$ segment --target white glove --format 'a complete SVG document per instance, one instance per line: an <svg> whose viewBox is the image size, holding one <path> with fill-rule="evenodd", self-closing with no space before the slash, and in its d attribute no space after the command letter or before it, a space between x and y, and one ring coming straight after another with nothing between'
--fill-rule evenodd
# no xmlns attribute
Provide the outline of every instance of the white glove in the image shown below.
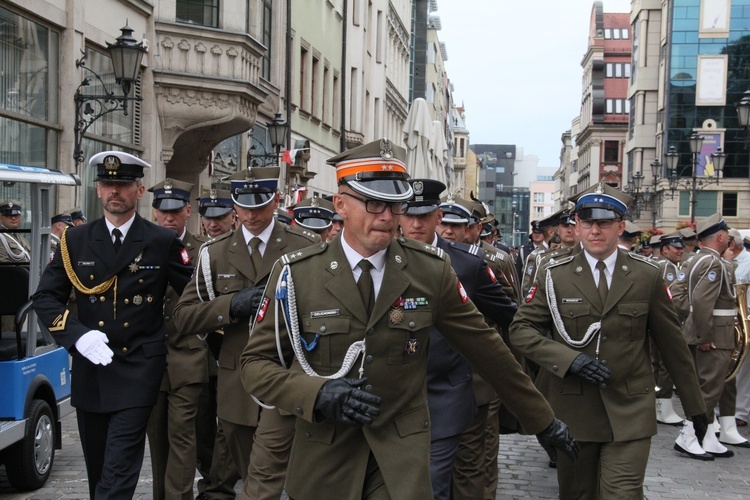
<svg viewBox="0 0 750 500"><path fill-rule="evenodd" d="M111 363L113 356L113 351L106 345L109 341L107 335L103 332L96 330L91 330L83 335L76 341L75 346L79 353L95 364L107 365Z"/></svg>

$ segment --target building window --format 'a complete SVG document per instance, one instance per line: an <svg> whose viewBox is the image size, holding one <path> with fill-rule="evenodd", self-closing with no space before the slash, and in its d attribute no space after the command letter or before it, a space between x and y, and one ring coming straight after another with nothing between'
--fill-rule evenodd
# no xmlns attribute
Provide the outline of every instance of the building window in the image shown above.
<svg viewBox="0 0 750 500"><path fill-rule="evenodd" d="M738 196L738 192L723 192L722 199L722 205L721 214L725 217L735 217L739 214L737 212Z"/></svg>
<svg viewBox="0 0 750 500"><path fill-rule="evenodd" d="M544 203L545 201L544 197L545 199L544 193L535 193L533 194L534 198L534 202L537 203Z"/></svg>
<svg viewBox="0 0 750 500"><path fill-rule="evenodd" d="M696 219L707 217L717 212L717 191L696 191L696 207L694 215ZM690 191L681 191L679 197L679 216L690 217Z"/></svg>
<svg viewBox="0 0 750 500"><path fill-rule="evenodd" d="M323 122L328 124L332 123L331 117L329 116L331 96L330 93L330 70L328 65L324 65L323 74L323 85L322 108L321 117Z"/></svg>
<svg viewBox="0 0 750 500"><path fill-rule="evenodd" d="M331 121L333 128L338 129L340 125L340 98L341 100L340 91L340 87L339 74L334 70L333 81L333 88L332 97L333 101L332 106L332 113L333 115Z"/></svg>
<svg viewBox="0 0 750 500"><path fill-rule="evenodd" d="M320 79L319 73L320 65L320 58L313 56L312 61L310 101L310 111L313 116L318 116L317 104Z"/></svg>
<svg viewBox="0 0 750 500"><path fill-rule="evenodd" d="M619 163L619 141L604 141L604 163Z"/></svg>
<svg viewBox="0 0 750 500"><path fill-rule="evenodd" d="M267 80L270 80L271 68L272 42L272 14L273 4L272 0L263 0L263 10L262 41L266 48L266 49L261 58L261 76Z"/></svg>
<svg viewBox="0 0 750 500"><path fill-rule="evenodd" d="M0 7L0 93L3 97L0 101L0 162L28 166L40 166L55 165L57 158L58 132L53 128L59 121L58 113L59 83L58 79L59 35L45 27ZM13 190L21 187L8 188L0 185L0 199L13 198ZM66 118L72 120L65 125L73 126L72 117Z"/></svg>
<svg viewBox="0 0 750 500"><path fill-rule="evenodd" d="M218 28L219 0L176 0L176 18L178 22Z"/></svg>
<svg viewBox="0 0 750 500"><path fill-rule="evenodd" d="M606 114L629 114L630 110L630 104L629 100L625 99L606 99Z"/></svg>
<svg viewBox="0 0 750 500"><path fill-rule="evenodd" d="M629 30L626 28L605 28L604 33L604 38L607 39L623 40L627 40L629 36Z"/></svg>
<svg viewBox="0 0 750 500"><path fill-rule="evenodd" d="M306 47L300 47L300 52L299 84L299 105L301 110L307 110L306 96L308 75L308 58L309 52Z"/></svg>

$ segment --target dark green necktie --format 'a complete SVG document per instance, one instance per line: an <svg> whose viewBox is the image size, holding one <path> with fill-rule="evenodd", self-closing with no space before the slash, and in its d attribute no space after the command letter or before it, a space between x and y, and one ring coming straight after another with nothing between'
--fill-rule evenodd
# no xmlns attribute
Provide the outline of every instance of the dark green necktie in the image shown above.
<svg viewBox="0 0 750 500"><path fill-rule="evenodd" d="M599 271L598 293L599 293L602 304L605 304L607 299L608 289L606 274L605 275L606 266L605 262L601 260L597 262L596 267Z"/></svg>
<svg viewBox="0 0 750 500"><path fill-rule="evenodd" d="M251 261L255 270L256 274L260 272L262 257L259 250L259 246L262 240L257 237L253 237L249 243L251 255Z"/></svg>
<svg viewBox="0 0 750 500"><path fill-rule="evenodd" d="M372 312L375 300L375 297L373 281L370 271L373 267L372 263L366 259L362 259L358 264L362 272L357 283L357 286L360 292L364 304L369 316Z"/></svg>

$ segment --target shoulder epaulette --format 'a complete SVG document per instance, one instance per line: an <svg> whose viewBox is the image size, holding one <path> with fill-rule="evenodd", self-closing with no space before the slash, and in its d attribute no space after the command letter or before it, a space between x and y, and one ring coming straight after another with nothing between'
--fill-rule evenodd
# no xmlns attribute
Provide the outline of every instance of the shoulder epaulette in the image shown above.
<svg viewBox="0 0 750 500"><path fill-rule="evenodd" d="M458 249L469 254L479 257L481 257L481 249L475 245L464 243L459 242L449 241L449 245L454 248Z"/></svg>
<svg viewBox="0 0 750 500"><path fill-rule="evenodd" d="M653 267L658 269L658 264L642 256L632 252L627 252L628 256L633 259L647 264Z"/></svg>
<svg viewBox="0 0 750 500"><path fill-rule="evenodd" d="M570 255L567 256L562 258L558 260L556 259L552 259L548 262L545 264L545 268L548 269L571 262L575 257L576 256Z"/></svg>
<svg viewBox="0 0 750 500"><path fill-rule="evenodd" d="M440 248L414 240L402 237L397 240L402 246L422 252L439 258L445 261L445 252Z"/></svg>
<svg viewBox="0 0 750 500"><path fill-rule="evenodd" d="M548 264L549 263L553 263L570 256L573 250L572 248L559 248L557 249L549 250L541 255L540 262L540 267Z"/></svg>
<svg viewBox="0 0 750 500"><path fill-rule="evenodd" d="M308 230L300 228L297 226L285 225L285 231L293 234L302 236L314 243L320 242L320 238L318 234Z"/></svg>
<svg viewBox="0 0 750 500"><path fill-rule="evenodd" d="M223 234L209 239L203 243L202 247L206 247L212 245L229 237L234 234L234 231L230 231L228 232Z"/></svg>
<svg viewBox="0 0 750 500"><path fill-rule="evenodd" d="M280 260L282 264L292 264L321 253L327 248L328 244L324 242L288 253L282 256Z"/></svg>

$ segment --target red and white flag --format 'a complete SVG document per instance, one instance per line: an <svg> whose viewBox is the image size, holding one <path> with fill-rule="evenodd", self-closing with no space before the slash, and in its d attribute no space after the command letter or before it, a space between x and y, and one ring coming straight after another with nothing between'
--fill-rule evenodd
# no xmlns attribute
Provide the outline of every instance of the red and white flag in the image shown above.
<svg viewBox="0 0 750 500"><path fill-rule="evenodd" d="M290 150L285 150L282 155L282 161L290 165L294 165L296 155L299 150L297 149L292 149Z"/></svg>
<svg viewBox="0 0 750 500"><path fill-rule="evenodd" d="M294 198L294 202L295 204L301 201L305 198L305 195L307 190L304 186L300 186L296 188Z"/></svg>

